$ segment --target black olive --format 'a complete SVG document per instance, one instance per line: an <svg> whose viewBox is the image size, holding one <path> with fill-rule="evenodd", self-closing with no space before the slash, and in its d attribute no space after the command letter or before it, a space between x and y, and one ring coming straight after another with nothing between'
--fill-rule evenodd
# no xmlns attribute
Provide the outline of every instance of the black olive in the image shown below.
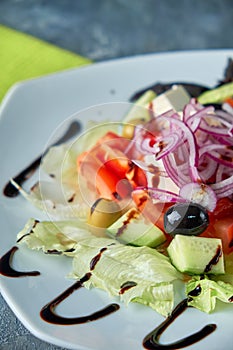
<svg viewBox="0 0 233 350"><path fill-rule="evenodd" d="M167 211L164 216L164 228L167 233L173 235L179 234L186 235L198 235L202 233L207 227L209 223L209 219L207 210L201 206L197 204L193 203L183 203L181 204L176 204L170 207Z"/></svg>

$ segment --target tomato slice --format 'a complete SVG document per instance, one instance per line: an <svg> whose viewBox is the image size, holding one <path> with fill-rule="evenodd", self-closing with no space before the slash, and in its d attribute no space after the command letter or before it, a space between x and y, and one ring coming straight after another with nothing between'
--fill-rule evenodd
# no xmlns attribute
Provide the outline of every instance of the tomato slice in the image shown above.
<svg viewBox="0 0 233 350"><path fill-rule="evenodd" d="M230 198L226 197L222 198L220 198L217 202L216 208L215 208L214 212L210 214L210 220L220 219L228 217L233 217L233 202Z"/></svg>
<svg viewBox="0 0 233 350"><path fill-rule="evenodd" d="M216 236L216 237L221 238L223 246L223 250L225 253L226 254L231 254L229 253L233 252L233 219L231 218L224 218L226 219L218 220L216 221L213 226L215 230Z"/></svg>
<svg viewBox="0 0 233 350"><path fill-rule="evenodd" d="M94 148L97 146L102 145L100 146L106 145L112 149L120 150L120 151L124 152L129 144L130 142L130 140L119 135L113 132L110 131L108 132L98 140L93 148Z"/></svg>
<svg viewBox="0 0 233 350"><path fill-rule="evenodd" d="M101 197L116 200L125 198L130 196L132 190L139 186L147 186L147 178L143 170L133 163L124 153L127 147L129 140L126 139L117 135L112 132L109 132L99 140L89 151L85 152L77 157L77 161L78 173L82 176L86 178L87 187L91 189L95 188L95 192Z"/></svg>
<svg viewBox="0 0 233 350"><path fill-rule="evenodd" d="M226 197L218 200L216 207L213 213L209 214L210 223L207 229L201 236L208 237L216 238L220 238L222 241L223 250L224 254L230 254L233 250L233 202L230 198Z"/></svg>

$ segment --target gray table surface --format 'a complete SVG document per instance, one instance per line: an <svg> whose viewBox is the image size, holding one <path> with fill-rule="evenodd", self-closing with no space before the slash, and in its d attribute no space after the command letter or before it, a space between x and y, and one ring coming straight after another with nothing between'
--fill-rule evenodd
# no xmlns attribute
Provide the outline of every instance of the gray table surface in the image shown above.
<svg viewBox="0 0 233 350"><path fill-rule="evenodd" d="M0 0L0 23L42 39L61 47L85 56L95 61L100 61L127 56L154 52L181 50L217 48L233 48L233 0L227 0L111 0L52 0L48 1L42 0ZM44 342L36 338L19 322L0 295L0 350L22 350L31 349L42 350L46 349L57 350L62 348Z"/></svg>

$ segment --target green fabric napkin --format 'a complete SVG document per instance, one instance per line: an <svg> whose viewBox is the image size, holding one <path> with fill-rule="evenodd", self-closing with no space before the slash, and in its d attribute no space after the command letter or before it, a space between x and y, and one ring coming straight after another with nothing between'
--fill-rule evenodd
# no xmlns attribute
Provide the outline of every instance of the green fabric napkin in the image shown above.
<svg viewBox="0 0 233 350"><path fill-rule="evenodd" d="M92 62L88 59L83 57L33 37L4 26L0 25L0 101L1 101L8 89L15 83L24 80L71 68L80 66Z"/></svg>

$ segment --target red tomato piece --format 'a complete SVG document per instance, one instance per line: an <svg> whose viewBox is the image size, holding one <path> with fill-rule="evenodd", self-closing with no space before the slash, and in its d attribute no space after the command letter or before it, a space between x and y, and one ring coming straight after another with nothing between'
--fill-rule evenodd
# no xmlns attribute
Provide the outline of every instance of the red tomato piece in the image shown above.
<svg viewBox="0 0 233 350"><path fill-rule="evenodd" d="M213 213L210 214L210 220L212 220L224 218L229 217L229 216L233 218L233 202L230 198L226 197L225 197L218 200L217 203L216 207Z"/></svg>
<svg viewBox="0 0 233 350"><path fill-rule="evenodd" d="M99 140L89 151L85 152L77 157L77 165L79 174L86 178L87 185L89 189L93 189L93 186L100 197L118 200L129 197L132 190L138 186L147 186L147 179L145 173L128 158L124 153L124 151L130 141L117 135L112 132L109 132Z"/></svg>
<svg viewBox="0 0 233 350"><path fill-rule="evenodd" d="M223 250L225 254L231 254L229 253L233 252L233 219L231 218L224 218L226 219L218 220L216 221L213 226L215 230L216 236L217 238L221 238L223 247Z"/></svg>
<svg viewBox="0 0 233 350"><path fill-rule="evenodd" d="M205 232L203 232L201 236L208 237L216 238L220 238L222 241L223 250L224 254L230 254L233 250L233 201L229 198L225 197L218 200L216 207L213 213L209 213L210 224L209 225Z"/></svg>

